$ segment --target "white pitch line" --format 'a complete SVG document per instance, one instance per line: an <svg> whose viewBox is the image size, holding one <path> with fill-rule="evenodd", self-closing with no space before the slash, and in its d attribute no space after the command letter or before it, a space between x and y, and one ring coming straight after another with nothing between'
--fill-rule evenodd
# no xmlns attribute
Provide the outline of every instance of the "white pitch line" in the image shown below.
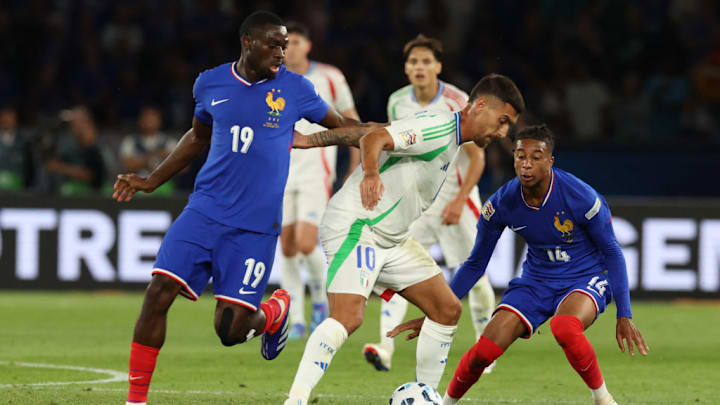
<svg viewBox="0 0 720 405"><path fill-rule="evenodd" d="M79 384L98 384L125 381L128 379L128 374L114 370L107 369L91 368L78 366L46 364L38 363L16 362L0 361L0 365L13 365L23 367L29 367L55 369L89 372L109 375L109 378L85 381L48 382L32 383L4 384L0 384L0 388L26 387L39 386L57 386Z"/></svg>

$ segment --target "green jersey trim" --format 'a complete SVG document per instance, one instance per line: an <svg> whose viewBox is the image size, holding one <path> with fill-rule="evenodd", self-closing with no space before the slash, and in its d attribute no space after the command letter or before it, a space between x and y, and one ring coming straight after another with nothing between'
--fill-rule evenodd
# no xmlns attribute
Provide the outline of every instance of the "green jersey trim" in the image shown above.
<svg viewBox="0 0 720 405"><path fill-rule="evenodd" d="M329 287L337 272L337 271L353 250L359 241L364 225L373 226L381 221L391 212L397 207L402 198L401 197L394 205L377 217L373 219L365 218L359 218L354 221L350 228L348 234L338 250L328 268L328 274L326 287L329 288Z"/></svg>

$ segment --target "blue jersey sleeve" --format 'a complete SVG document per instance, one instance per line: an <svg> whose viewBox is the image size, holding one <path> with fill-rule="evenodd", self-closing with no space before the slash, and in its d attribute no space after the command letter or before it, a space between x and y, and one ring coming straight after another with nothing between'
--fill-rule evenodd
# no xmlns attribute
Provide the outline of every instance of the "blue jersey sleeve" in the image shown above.
<svg viewBox="0 0 720 405"><path fill-rule="evenodd" d="M313 84L306 78L302 77L300 82L297 102L298 104L298 110L300 117L307 119L309 121L316 123L320 122L326 116L329 109L328 105L318 94Z"/></svg>
<svg viewBox="0 0 720 405"><path fill-rule="evenodd" d="M193 95L195 102L194 117L199 121L207 125L212 125L212 116L208 112L204 103L203 104L202 91L204 90L203 85L203 74L201 73L196 80L193 87Z"/></svg>
<svg viewBox="0 0 720 405"><path fill-rule="evenodd" d="M612 225L610 209L606 201L600 196L595 193L595 199L590 209L582 213L583 226L598 249L604 257L608 272L608 277L617 309L617 317L632 317L626 263L620 246L616 239ZM585 206L590 206L589 201Z"/></svg>
<svg viewBox="0 0 720 405"><path fill-rule="evenodd" d="M496 245L506 225L505 225L496 209L498 206L498 198L494 194L485 204L481 211L481 216L477 225L477 233L475 243L471 253L469 257L458 270L450 282L450 286L452 290L459 299L463 298L476 283L479 278L482 277Z"/></svg>

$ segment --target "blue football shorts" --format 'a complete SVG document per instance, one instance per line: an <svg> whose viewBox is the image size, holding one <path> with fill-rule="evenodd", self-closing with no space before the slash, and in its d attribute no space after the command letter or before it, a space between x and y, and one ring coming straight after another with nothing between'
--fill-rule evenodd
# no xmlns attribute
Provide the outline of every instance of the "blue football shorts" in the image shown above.
<svg viewBox="0 0 720 405"><path fill-rule="evenodd" d="M182 287L180 294L195 302L212 277L212 288L216 299L240 305L256 312L263 297L273 264L278 235L263 234L231 227L220 223L191 208L186 208L170 227L165 236L159 250L152 274L162 274L178 282Z"/></svg>
<svg viewBox="0 0 720 405"><path fill-rule="evenodd" d="M499 304L495 311L502 309L510 311L517 315L525 325L529 332L524 338L529 338L539 327L556 313L558 308L569 295L576 292L584 294L593 300L596 310L596 317L605 311L613 296L609 287L606 271L596 274L572 280L554 281L538 280L529 278L517 277L511 281L508 288L503 295Z"/></svg>

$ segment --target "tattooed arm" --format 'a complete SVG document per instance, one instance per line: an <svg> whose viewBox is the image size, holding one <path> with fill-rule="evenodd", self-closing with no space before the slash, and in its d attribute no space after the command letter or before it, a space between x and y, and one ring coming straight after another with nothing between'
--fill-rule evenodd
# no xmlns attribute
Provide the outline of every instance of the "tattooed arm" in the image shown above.
<svg viewBox="0 0 720 405"><path fill-rule="evenodd" d="M387 125L383 123L358 123L353 126L343 127L322 131L308 135L304 135L296 131L294 133L293 148L305 149L317 147L321 147L333 145L350 146L359 147L359 142L360 138L378 128Z"/></svg>

